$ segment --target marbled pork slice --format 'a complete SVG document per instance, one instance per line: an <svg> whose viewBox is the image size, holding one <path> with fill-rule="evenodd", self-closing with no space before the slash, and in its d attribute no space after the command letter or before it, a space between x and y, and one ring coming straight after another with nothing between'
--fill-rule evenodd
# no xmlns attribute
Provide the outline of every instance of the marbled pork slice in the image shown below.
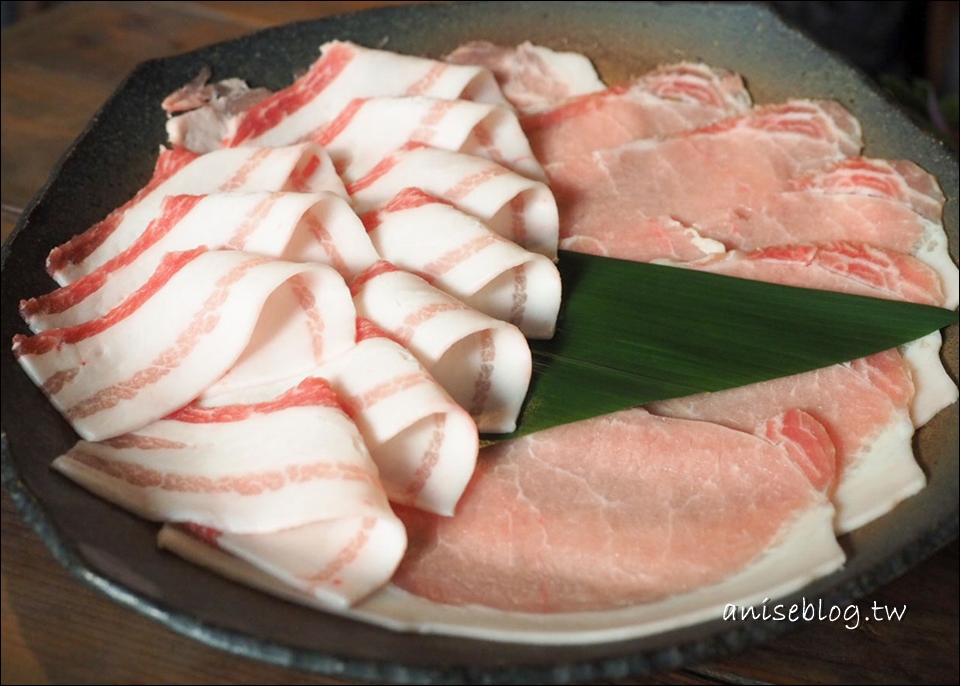
<svg viewBox="0 0 960 686"><path fill-rule="evenodd" d="M358 315L368 318L392 338L411 351L426 369L473 418L481 432L504 433L513 431L532 375L531 353L525 337L516 327L481 313L431 285L421 278L383 261L373 266L350 284Z"/></svg>
<svg viewBox="0 0 960 686"><path fill-rule="evenodd" d="M375 96L425 96L444 99L462 99L503 105L507 104L490 71L475 66L461 66L424 58L368 48L350 42L332 41L320 46L321 57L307 71L290 86L271 95L244 112L233 136L223 143L227 146L269 146L288 145L306 140L317 128L334 119L354 99Z"/></svg>
<svg viewBox="0 0 960 686"><path fill-rule="evenodd" d="M946 296L940 304L954 309L960 301L960 277L948 249L949 244L942 222L943 195L934 177L911 162L879 160L856 157L845 159L823 171L794 179L786 190L774 192L752 207L738 206L711 221L698 223L697 228L703 234L721 242L729 248L749 250L784 244L854 240L913 256L929 265L939 274Z"/></svg>
<svg viewBox="0 0 960 686"><path fill-rule="evenodd" d="M378 256L358 218L344 199L330 191L316 194L259 192L255 193L225 193L202 196L188 195L168 196L157 209L157 216L128 248L90 273L55 291L21 303L21 314L34 332L77 325L105 314L148 281L166 254L203 246L213 249L231 249L297 262L311 261L331 265L347 279L376 262Z"/></svg>
<svg viewBox="0 0 960 686"><path fill-rule="evenodd" d="M343 278L325 265L285 262L234 251L197 250L167 255L151 280L103 317L69 328L48 330L30 337L18 335L13 340L13 352L21 366L83 438L92 441L103 440L138 429L189 403L220 379L220 385L261 382L301 373L354 345L355 338L355 311ZM283 340L285 350L281 355L269 343L276 338ZM267 360L267 368L255 364Z"/></svg>
<svg viewBox="0 0 960 686"><path fill-rule="evenodd" d="M791 525L809 511L827 506L826 493L833 483L834 447L823 427L809 415L796 409L762 422L750 434L714 424L661 418L636 409L547 430L484 450L455 517L445 520L404 508L398 512L408 528L409 549L393 581L400 588L442 604L483 606L518 612L551 613L609 610L649 602L722 581L782 545Z"/></svg>
<svg viewBox="0 0 960 686"><path fill-rule="evenodd" d="M547 339L553 336L561 298L561 279L556 265L543 255L528 251L492 231L478 219L415 188L409 188L361 218L377 251L382 258L401 268L419 275L435 286L483 313L515 325L529 338Z"/></svg>
<svg viewBox="0 0 960 686"><path fill-rule="evenodd" d="M515 112L501 105L460 100L417 97L373 97L353 100L335 117L323 125L310 136L327 150L339 171L347 178L357 178L368 172L385 157L411 143L487 158L511 170L535 180L546 181L546 174L534 155ZM382 125L389 120L390 126Z"/></svg>
<svg viewBox="0 0 960 686"><path fill-rule="evenodd" d="M87 230L54 249L47 258L47 271L61 285L65 285L89 273L129 247L157 215L161 204L168 195L190 194L199 195L234 191L283 191L312 192L329 191L345 196L345 189L327 154L313 142L282 148L252 148L219 151L199 156L185 151L161 150L152 180L129 201Z"/></svg>
<svg viewBox="0 0 960 686"><path fill-rule="evenodd" d="M53 467L98 495L138 515L154 521L189 522L237 533L267 533L308 523L364 514L371 503L387 506L376 468L353 422L347 417L328 381L310 377L297 386L268 401L207 408L190 405L136 431L99 442L81 441L53 462Z"/></svg>
<svg viewBox="0 0 960 686"><path fill-rule="evenodd" d="M381 481L390 500L443 515L451 515L475 467L479 444L478 430L474 420L449 395L412 354L366 319L358 318L357 345L318 369L318 374L330 381L346 411L356 424L379 470Z"/></svg>
<svg viewBox="0 0 960 686"><path fill-rule="evenodd" d="M544 164L554 163L568 157L616 147L638 140L667 136L703 127L728 117L746 112L753 103L740 75L698 63L682 62L659 67L632 81L570 99L550 109L521 117L521 124L538 159Z"/></svg>
<svg viewBox="0 0 960 686"><path fill-rule="evenodd" d="M845 110L833 102L792 101L786 104L758 107L741 116L729 118L717 124L662 140L647 140L568 159L546 166L561 216L560 239L591 238L610 246L623 235L641 231L650 218L667 217L693 228L716 217L725 215L731 207L755 207L770 193L786 188L793 177L822 169L844 157L858 153L861 146L859 123ZM644 259L651 260L661 256L648 254Z"/></svg>
<svg viewBox="0 0 960 686"><path fill-rule="evenodd" d="M413 187L449 203L484 222L493 231L531 251L540 253L551 259L556 259L559 225L557 202L547 184L529 179L487 159L459 153L419 146L410 146L385 158L371 171L360 178L345 177L347 188L358 214L363 214L392 199L404 189Z"/></svg>
<svg viewBox="0 0 960 686"><path fill-rule="evenodd" d="M508 101L520 112L536 111L577 95L602 90L605 86L588 57L577 53L556 51L527 41L516 46L500 46L487 41L471 41L460 46L444 58L448 62L463 65L476 65L491 70Z"/></svg>

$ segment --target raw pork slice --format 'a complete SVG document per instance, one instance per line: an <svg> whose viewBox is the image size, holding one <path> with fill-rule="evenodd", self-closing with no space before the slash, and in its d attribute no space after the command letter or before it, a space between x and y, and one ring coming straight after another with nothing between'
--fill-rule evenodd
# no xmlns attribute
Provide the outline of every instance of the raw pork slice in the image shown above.
<svg viewBox="0 0 960 686"><path fill-rule="evenodd" d="M333 41L320 46L321 56L308 71L290 86L266 98L245 112L233 136L224 143L229 147L241 145L266 146L290 145L304 140L319 127L334 119L353 99L377 96L425 96L443 99L460 99L507 105L491 73L478 67L454 65L425 58L366 48L349 42Z"/></svg>
<svg viewBox="0 0 960 686"><path fill-rule="evenodd" d="M413 187L442 200L479 219L495 232L531 251L540 253L551 259L556 259L559 225L556 199L548 186L515 173L492 161L474 156L418 146L412 146L386 157L369 173L357 179L346 177L347 187L357 213L362 214L392 199L405 189Z"/></svg>
<svg viewBox="0 0 960 686"><path fill-rule="evenodd" d="M472 41L461 46L445 57L446 61L457 64L482 66L492 71L506 98L521 112L536 111L573 96L602 90L605 86L589 59L583 55L569 52L558 52L546 47L534 45L528 41L514 47L501 46L485 41Z"/></svg>
<svg viewBox="0 0 960 686"><path fill-rule="evenodd" d="M479 220L417 189L406 189L386 204L365 214L362 219L379 254L394 265L417 274L434 285L479 311L517 326L528 338L547 339L553 336L561 298L561 283L559 271L553 262L541 254L527 251L492 231Z"/></svg>
<svg viewBox="0 0 960 686"><path fill-rule="evenodd" d="M786 542L781 536L806 513L825 506L834 476L834 447L823 427L807 413L793 410L761 422L751 434L708 423L666 419L635 409L544 431L484 450L455 517L447 520L404 508L398 512L408 528L409 548L393 582L410 593L449 605L479 605L511 611L552 613L606 610L652 601L722 581Z"/></svg>
<svg viewBox="0 0 960 686"><path fill-rule="evenodd" d="M234 534L196 526L180 527L165 524L158 536L158 544L196 564L210 568L229 578L255 586L272 590L282 596L295 595L326 611L342 611L365 598L388 582L405 550L406 537L403 525L389 510L377 507L365 514L328 521L317 522L268 534Z"/></svg>
<svg viewBox="0 0 960 686"><path fill-rule="evenodd" d="M168 196L158 208L158 215L128 248L87 275L56 291L21 303L21 313L34 332L77 325L105 314L149 280L166 253L204 246L213 249L227 248L297 262L313 261L333 266L347 279L376 262L378 256L361 223L347 202L336 194L324 192L317 194L287 193L227 193L203 196Z"/></svg>
<svg viewBox="0 0 960 686"><path fill-rule="evenodd" d="M367 319L359 318L356 346L320 368L318 374L329 380L350 417L354 420L380 472L381 480L390 500L443 515L451 515L474 469L479 446L478 429L472 418L443 389L410 352L388 337Z"/></svg>
<svg viewBox="0 0 960 686"><path fill-rule="evenodd" d="M411 351L454 399L471 414L481 432L508 433L515 429L518 415L529 385L532 372L531 353L525 337L516 327L483 314L433 287L421 278L383 261L373 266L350 284L358 314L368 318L395 340Z"/></svg>
<svg viewBox="0 0 960 686"><path fill-rule="evenodd" d="M836 103L794 101L783 105L759 107L742 116L727 119L715 125L662 140L648 140L573 158L547 166L561 215L561 238L588 237L607 245L615 243L621 235L641 230L645 221L664 215L696 229L698 224L726 214L731 207L756 207L771 193L785 189L794 177L820 170L849 155L857 154L861 147L859 123Z"/></svg>
<svg viewBox="0 0 960 686"><path fill-rule="evenodd" d="M136 431L97 443L82 441L54 462L53 467L104 498L150 520L195 523L237 533L267 533L312 522L358 515L374 503L387 507L376 469L354 424L343 411L329 383L313 377L270 401L211 408L189 406Z"/></svg>
<svg viewBox="0 0 960 686"><path fill-rule="evenodd" d="M347 178L357 178L369 171L387 155L411 143L488 158L520 174L539 181L546 181L546 175L533 153L515 113L504 106L461 100L450 100L422 97L374 97L354 100L332 120L326 123L310 136L330 154L339 171ZM382 125L389 120L390 126Z"/></svg>
<svg viewBox="0 0 960 686"><path fill-rule="evenodd" d="M573 98L551 109L525 116L520 121L538 159L544 164L556 162L564 158L620 146L636 140L667 136L703 127L728 117L747 112L752 102L741 77L731 72L701 64L684 62L659 67L635 80L600 91Z"/></svg>
<svg viewBox="0 0 960 686"><path fill-rule="evenodd" d="M70 328L49 330L30 337L17 335L12 349L22 367L84 439L98 441L133 431L186 405L219 380L220 390L239 390L245 386L300 375L353 346L355 339L355 311L344 280L332 269L323 265L285 262L234 251L208 251L203 249L167 255L152 279L107 315ZM282 340L282 351L270 343Z"/></svg>
<svg viewBox="0 0 960 686"><path fill-rule="evenodd" d="M149 183L129 201L86 231L53 250L47 258L47 270L60 285L65 285L89 273L129 247L157 215L161 204L168 195L188 194L199 195L233 191L281 191L314 192L329 191L345 196L343 185L326 153L313 142L284 148L250 148L220 151L199 156L183 151L161 151L153 176Z"/></svg>

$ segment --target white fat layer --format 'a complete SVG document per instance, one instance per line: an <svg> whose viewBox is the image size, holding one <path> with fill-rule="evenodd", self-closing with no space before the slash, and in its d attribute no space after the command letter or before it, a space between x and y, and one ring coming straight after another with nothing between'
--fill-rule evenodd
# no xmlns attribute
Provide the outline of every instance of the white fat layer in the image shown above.
<svg viewBox="0 0 960 686"><path fill-rule="evenodd" d="M352 608L331 608L315 598L279 584L240 561L203 544L188 546L173 537L186 538L185 534L164 528L162 545L195 563L288 600L323 609L398 631L452 635L487 640L533 644L573 645L633 639L721 618L734 606L739 617L741 607L764 605L772 614L779 600L797 591L813 580L834 572L844 564L845 556L833 534L834 511L830 504L823 502L802 515L784 531L779 543L743 570L720 583L656 602L607 612L537 614L509 612L474 606L460 607L438 604L410 594L391 585Z"/></svg>
<svg viewBox="0 0 960 686"><path fill-rule="evenodd" d="M927 264L939 275L944 292L945 300L942 306L948 309L956 309L960 303L960 272L950 256L948 238L941 223L925 219L921 219L924 229L920 242L915 249L913 256Z"/></svg>
<svg viewBox="0 0 960 686"><path fill-rule="evenodd" d="M922 427L943 409L953 404L958 398L958 388L946 371L939 355L942 342L941 333L938 331L903 346L902 351L904 358L910 366L916 390L910 409L911 414L915 427Z"/></svg>
<svg viewBox="0 0 960 686"><path fill-rule="evenodd" d="M913 423L907 411L903 410L897 420L892 420L869 444L865 445L843 474L832 498L837 509L836 528L838 534L852 531L887 513L903 500L919 492L926 485L926 478L916 461L912 450Z"/></svg>

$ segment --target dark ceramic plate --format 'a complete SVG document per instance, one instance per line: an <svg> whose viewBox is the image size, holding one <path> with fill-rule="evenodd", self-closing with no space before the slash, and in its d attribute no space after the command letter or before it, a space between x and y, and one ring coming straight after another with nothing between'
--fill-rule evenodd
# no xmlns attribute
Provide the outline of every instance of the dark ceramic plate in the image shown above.
<svg viewBox="0 0 960 686"><path fill-rule="evenodd" d="M616 82L665 62L694 58L743 73L758 103L801 97L838 99L862 120L869 156L913 159L938 176L948 197L945 220L955 262L958 242L958 163L941 145L925 135L853 70L787 27L761 6L633 3L486 3L391 8L277 28L192 53L142 64L91 122L2 249L2 341L26 330L16 313L19 300L54 288L41 267L48 251L122 203L146 181L165 131L160 99L210 64L216 77L241 76L254 85L281 88L316 58L318 44L337 38L408 53L438 56L472 38L514 44L524 40L590 55L608 82ZM97 499L51 471L47 465L77 439L73 432L21 371L6 346L2 358L3 483L26 516L58 558L76 574L123 603L211 645L280 664L358 678L402 681L498 681L555 682L628 676L672 668L766 638L789 627L785 624L714 621L649 637L612 643L568 646L533 646L391 632L293 605L233 584L156 549L156 527ZM918 433L917 454L929 478L929 487L885 517L841 540L850 560L844 569L803 589L785 602L821 597L825 604L845 605L914 565L958 532L958 412L956 403ZM957 378L957 325L949 330L943 356L953 379Z"/></svg>

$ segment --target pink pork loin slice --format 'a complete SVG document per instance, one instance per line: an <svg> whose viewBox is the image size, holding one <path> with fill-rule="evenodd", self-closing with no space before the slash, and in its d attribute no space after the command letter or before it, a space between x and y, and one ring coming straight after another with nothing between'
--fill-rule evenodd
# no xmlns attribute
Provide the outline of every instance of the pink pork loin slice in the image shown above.
<svg viewBox="0 0 960 686"><path fill-rule="evenodd" d="M236 150L226 150L198 156L185 151L161 151L153 177L150 182L129 201L86 231L53 250L47 258L47 270L60 285L66 285L91 272L129 247L157 215L166 196L184 194L202 195L225 192L269 191L321 192L330 191L346 197L343 185L326 153L313 142L284 148L247 148Z"/></svg>
<svg viewBox="0 0 960 686"><path fill-rule="evenodd" d="M526 339L517 327L483 314L432 286L420 277L382 261L354 280L351 285L358 315L368 318L392 338L412 352L426 369L473 418L481 432L506 433L514 430L519 412L528 388L532 372L531 353Z"/></svg>
<svg viewBox="0 0 960 686"><path fill-rule="evenodd" d="M140 516L154 521L191 522L237 533L266 533L318 521L364 514L371 505L390 511L375 466L354 424L343 411L328 381L312 378L268 401L207 408L190 405L133 432L99 442L81 441L53 463L54 468L104 498Z"/></svg>
<svg viewBox="0 0 960 686"><path fill-rule="evenodd" d="M544 431L484 450L454 518L442 519L402 507L398 513L408 528L409 549L392 582L400 588L438 603L482 606L526 613L559 613L610 610L653 601L723 581L788 542L783 537L806 512L825 507L834 476L834 447L823 427L809 415L796 409L761 422L751 434L715 424L663 418L635 409Z"/></svg>
<svg viewBox="0 0 960 686"><path fill-rule="evenodd" d="M411 146L386 157L369 173L359 178L344 178L357 214L363 214L392 199L405 189L415 187L432 196L450 203L459 209L479 219L495 232L528 250L556 260L558 242L559 220L556 200L548 185L520 175L492 161L475 156L419 146Z"/></svg>
<svg viewBox="0 0 960 686"><path fill-rule="evenodd" d="M305 140L319 127L335 119L348 104L355 99L376 96L424 96L443 99L461 99L503 105L507 104L492 75L487 70L471 66L459 66L425 58L366 48L350 42L332 41L320 46L321 56L308 71L290 86L269 96L244 112L233 136L224 142L225 146L273 146L288 145Z"/></svg>
<svg viewBox="0 0 960 686"><path fill-rule="evenodd" d="M547 339L553 336L561 298L561 279L556 265L543 255L527 251L492 231L479 220L415 188L402 191L390 201L363 215L362 220L377 251L384 259L401 268L419 275L435 286L483 313L515 325L529 338Z"/></svg>
<svg viewBox="0 0 960 686"><path fill-rule="evenodd" d="M929 265L939 274L947 297L939 304L952 309L960 302L960 286L957 267L948 253L948 241L941 218L944 197L934 177L909 161L893 162L856 157L847 159L821 172L794 179L788 189L774 193L753 207L734 207L714 221L698 223L697 228L704 235L722 242L728 247L749 250L784 244L854 240L910 255Z"/></svg>
<svg viewBox="0 0 960 686"><path fill-rule="evenodd" d="M651 218L668 217L692 227L727 213L730 207L754 207L771 193L786 188L793 177L823 169L838 160L859 152L861 145L859 124L846 110L832 102L793 101L785 104L759 107L742 116L730 118L715 125L662 140L648 140L569 159L547 166L561 217L560 238L587 237L605 244L615 243L623 234L639 230Z"/></svg>
<svg viewBox="0 0 960 686"><path fill-rule="evenodd" d="M378 256L355 213L344 199L330 192L312 193L255 193L226 193L202 196L186 195L167 197L157 209L157 216L128 248L90 273L55 291L21 303L21 314L34 332L77 325L105 314L148 281L166 254L203 246L213 249L233 249L295 262L319 262L332 266L347 279L376 262Z"/></svg>
<svg viewBox="0 0 960 686"><path fill-rule="evenodd" d="M463 65L477 65L488 69L493 73L507 100L521 112L537 111L574 96L602 90L605 86L588 58L578 53L554 51L547 47L534 45L528 41L514 47L501 46L485 41L472 41L461 46L445 57L448 62Z"/></svg>
<svg viewBox="0 0 960 686"><path fill-rule="evenodd" d="M317 374L330 381L346 411L356 424L379 470L381 481L391 501L443 515L451 515L475 467L479 444L477 425L467 412L459 406L408 350L388 337L367 319L359 318L357 323L358 333L356 346L319 368Z"/></svg>
<svg viewBox="0 0 960 686"><path fill-rule="evenodd" d="M702 127L749 110L752 100L740 76L726 70L712 68L704 64L683 62L659 67L635 80L600 91L572 98L550 109L521 117L521 124L538 159L544 164L558 162L564 158L620 146L638 140L668 136Z"/></svg>
<svg viewBox="0 0 960 686"><path fill-rule="evenodd" d="M727 250L723 243L703 236L698 230L666 216L645 218L632 226L632 230L617 234L612 232L599 236L573 235L560 239L559 248L578 252L644 262L666 259L681 262L692 261L723 253Z"/></svg>
<svg viewBox="0 0 960 686"><path fill-rule="evenodd" d="M376 97L353 100L333 119L323 125L310 136L329 153L339 171L347 178L356 178L368 172L385 157L411 143L487 158L517 173L539 181L546 181L546 174L534 155L516 114L511 110L501 105L468 101L418 97Z"/></svg>
<svg viewBox="0 0 960 686"><path fill-rule="evenodd" d="M355 311L345 282L332 268L317 264L290 263L234 251L209 251L202 249L168 255L146 285L104 316L73 327L45 331L31 337L15 335L12 350L23 369L85 440L98 441L133 431L186 405L217 382L221 390L238 390L244 385L298 375L355 345ZM281 340L286 350L280 355L272 341Z"/></svg>

